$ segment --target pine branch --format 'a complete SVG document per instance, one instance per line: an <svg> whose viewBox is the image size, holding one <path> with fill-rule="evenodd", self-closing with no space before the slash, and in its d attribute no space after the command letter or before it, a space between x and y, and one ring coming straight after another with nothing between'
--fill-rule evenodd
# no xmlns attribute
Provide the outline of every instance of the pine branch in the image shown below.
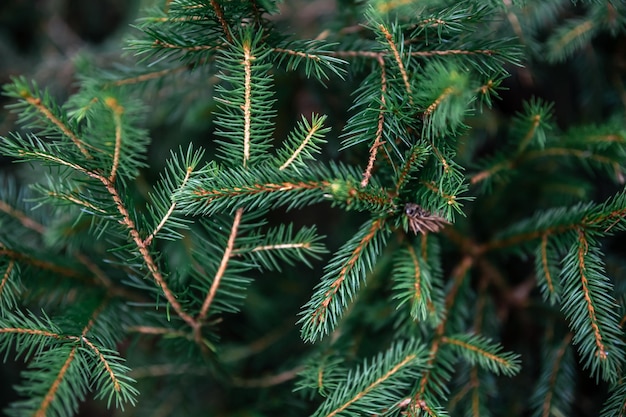
<svg viewBox="0 0 626 417"><path fill-rule="evenodd" d="M560 344L549 351L547 356L542 374L532 397L533 407L535 410L534 415L538 417L548 417L560 413L570 413L569 406L572 400L572 381L575 381L574 368L574 360L570 346L572 338L572 334L567 334Z"/></svg>
<svg viewBox="0 0 626 417"><path fill-rule="evenodd" d="M218 269L211 285L211 287L204 301L201 309L196 320L199 322L203 321L206 317L209 309L214 298L230 259L233 254L233 249L240 221L242 217L243 211L242 209L238 209L235 214L232 225L230 234L228 240L228 242Z"/></svg>
<svg viewBox="0 0 626 417"><path fill-rule="evenodd" d="M438 279L432 272L430 266L416 249L418 249L413 246L408 245L396 254L396 258L393 275L395 283L394 288L397 294L393 297L399 300L398 308L407 302L410 307L410 314L413 319L420 321L428 321L436 326L442 318L441 315L443 300L443 293L440 286L437 281Z"/></svg>
<svg viewBox="0 0 626 417"><path fill-rule="evenodd" d="M320 116L313 114L310 122L303 117L301 122L297 124L297 131L292 132L289 136L283 148L278 150L277 154L277 158L282 161L284 160L278 169L282 171L290 167L296 170L300 168L305 169L307 161L312 161L316 159L313 153L319 153L320 149L319 145L326 142L323 137L331 128L322 128L327 116Z"/></svg>
<svg viewBox="0 0 626 417"><path fill-rule="evenodd" d="M148 10L128 45L139 61L97 69L80 60L80 88L62 105L21 77L4 89L25 131L1 138L1 155L30 165L30 176L18 169L19 185L0 181L0 352L28 361L9 415L71 416L88 396L119 408L137 403L134 377L161 379L137 386L154 401L137 404L135 415L245 413L263 396L260 414L300 415L314 409L313 416L493 415L513 412L539 416L597 412L597 398L573 377L585 369L609 390L602 416L622 415L626 389L621 382L624 361L622 263L616 243L626 228L626 193L623 189L626 156L618 42L626 26L626 7L613 1L573 4L561 1L491 4L467 1L450 4L409 1L346 2L338 13L269 0L233 1L166 0ZM510 98L491 110L503 85L550 97L549 63L568 59L567 74L582 79L567 106L532 98L509 120ZM521 351L528 389L517 391L499 379L520 373L522 358L494 341L503 339ZM190 147L173 152L159 175L155 157L189 137L205 141L206 152ZM316 272L327 243L333 250L313 291L306 265ZM313 293L299 313L300 338L311 343L303 347L292 327L298 300L308 291ZM192 400L219 386L223 393L209 402ZM528 325L511 334L507 326L522 315ZM523 337L531 329L545 329L547 340ZM606 72L606 78L588 78L589 68ZM315 23L316 39L300 38ZM14 190L32 181L34 194ZM590 201L597 193L614 196L598 203ZM158 140L150 145L148 127ZM294 380L297 397L287 382Z"/></svg>
<svg viewBox="0 0 626 417"><path fill-rule="evenodd" d="M98 348L87 336L91 331L108 303L106 299L93 312L86 325L78 335L66 335L45 316L43 322L31 314L27 316L19 312L4 320L0 329L0 350L7 352L14 346L18 357L23 356L24 360L33 359L23 377L30 383L17 388L18 392L28 395L29 399L14 403L8 411L9 415L22 415L26 413L37 416L60 416L73 414L77 411L79 402L83 400L93 381L98 381L95 387L102 389L97 395L101 395L110 390L109 401L115 395L117 405L122 407L125 402L135 403L135 398L138 393L130 384L134 381L123 374L129 369L115 363L114 353ZM89 359L95 354L95 362ZM88 348L81 348L82 343ZM104 371L105 381L102 376Z"/></svg>
<svg viewBox="0 0 626 417"><path fill-rule="evenodd" d="M293 265L298 261L312 268L312 265L307 257L319 258L319 255L326 252L324 245L319 241L323 238L317 235L315 228L301 228L294 236L292 232L293 228L291 224L286 227L283 225L270 229L266 234L262 234L256 237L254 244L248 247L240 247L234 251L234 255L247 257L253 262L268 270L281 270L280 263L283 262Z"/></svg>
<svg viewBox="0 0 626 417"><path fill-rule="evenodd" d="M216 124L221 128L216 132L226 140L220 142L219 153L223 161L231 166L243 165L245 167L267 160L267 151L270 147L272 131L272 119L275 113L272 107L274 101L270 85L271 79L269 72L270 66L267 62L270 50L261 45L263 32L253 33L250 27L237 35L229 49L223 50L219 62L223 68L220 78L225 82L230 84L230 88L219 84L217 88L221 105L221 113L216 120ZM232 163L237 160L241 162Z"/></svg>
<svg viewBox="0 0 626 417"><path fill-rule="evenodd" d="M582 230L578 230L576 241L569 250L564 260L564 267L561 273L561 279L564 289L563 309L566 316L574 333L573 343L578 345L579 353L583 356L585 368L589 368L594 377L614 382L623 359L623 352L620 348L623 343L620 338L621 330L618 323L618 318L614 311L615 301L610 292L610 285L607 278L603 274L603 268L595 242Z"/></svg>
<svg viewBox="0 0 626 417"><path fill-rule="evenodd" d="M297 70L304 62L304 72L307 77L313 77L321 82L330 79L329 72L343 79L346 72L344 68L347 62L334 56L335 51L331 49L336 44L331 44L317 40L313 41L291 41L279 44L279 46L273 48L273 52L277 53L274 57L279 65L286 61L285 65L288 71L292 71Z"/></svg>
<svg viewBox="0 0 626 417"><path fill-rule="evenodd" d="M427 367L430 369L425 372L419 382L418 389L412 400L413 406L419 409L423 409L432 405L431 403L435 398L444 396L445 389L439 384L445 384L450 377L449 363L451 362L451 358L447 357L446 352L441 350L442 340L446 331L447 318L443 318L437 327L429 350ZM474 263L474 259L470 256L466 256L458 263L452 273L454 280L446 295L444 311L448 312L452 307L456 300L457 294L467 275L467 272Z"/></svg>
<svg viewBox="0 0 626 417"><path fill-rule="evenodd" d="M519 356L511 353L501 353L501 346L475 335L457 335L450 337L445 335L442 339L443 343L451 346L471 364L477 364L486 369L497 374L503 374L509 376L514 375L520 371Z"/></svg>
<svg viewBox="0 0 626 417"><path fill-rule="evenodd" d="M372 269L389 233L383 219L375 219L364 224L356 235L345 244L334 256L325 269L325 273L311 298L305 305L300 313L302 317L299 322L302 326L301 334L304 339L310 341L315 341L331 331L337 326L339 319L347 305L355 296L368 271Z"/></svg>
<svg viewBox="0 0 626 417"><path fill-rule="evenodd" d="M417 377L423 369L426 358L424 349L417 345L414 341L403 343L398 343L379 355L369 363L365 360L362 365L354 370L349 372L338 388L318 409L313 415L330 417L342 415L363 414L377 414L395 404L400 403L409 387L410 380Z"/></svg>
<svg viewBox="0 0 626 417"><path fill-rule="evenodd" d="M22 109L20 121L26 126L34 128L39 128L40 135L52 136L61 135L67 137L78 148L85 158L90 159L92 156L88 149L88 145L79 137L75 131L75 126L71 126L69 121L63 116L61 111L46 91L42 96L38 92L39 90L36 84L30 84L23 78L13 79L13 83L5 87L5 94L12 97L21 99L23 104L13 105L12 108L17 110Z"/></svg>

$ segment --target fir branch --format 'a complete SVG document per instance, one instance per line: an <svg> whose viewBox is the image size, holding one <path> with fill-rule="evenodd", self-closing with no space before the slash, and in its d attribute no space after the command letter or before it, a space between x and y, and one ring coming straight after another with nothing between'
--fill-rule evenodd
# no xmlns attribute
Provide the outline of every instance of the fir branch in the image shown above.
<svg viewBox="0 0 626 417"><path fill-rule="evenodd" d="M212 45L194 45L192 46L175 44L161 40L156 39L153 43L154 47L169 49L173 49L188 52L208 51L212 51L218 49Z"/></svg>
<svg viewBox="0 0 626 417"><path fill-rule="evenodd" d="M177 207L177 202L173 201L161 219L159 223L150 234L143 241L145 246L150 246L153 240L158 233L164 228L167 223L171 218L174 212ZM185 175L177 191L174 192L179 192L186 187L189 180L194 169L193 165L187 167L185 171Z"/></svg>
<svg viewBox="0 0 626 417"><path fill-rule="evenodd" d="M74 360L78 347L76 344L70 351L65 362L62 366L58 373L56 378L53 382L38 408L37 409L34 414L34 417L46 417L49 408L51 403L55 397L61 383L65 378L65 376L69 368L72 364Z"/></svg>
<svg viewBox="0 0 626 417"><path fill-rule="evenodd" d="M109 213L107 211L101 208L96 206L92 203L84 200L77 196L70 194L62 193L53 191L49 191L45 193L50 197L52 197L58 200L70 202L71 203L83 207L87 212L94 213L98 213L102 215L106 215Z"/></svg>
<svg viewBox="0 0 626 417"><path fill-rule="evenodd" d="M226 248L225 248L223 256L210 288L202 305L202 307L196 319L196 323L201 323L206 318L207 314L219 287L222 278L226 270L229 261L233 254L235 240L244 209L238 209L235 214L232 225ZM196 329L199 329L199 326L195 326Z"/></svg>
<svg viewBox="0 0 626 417"><path fill-rule="evenodd" d="M404 64L400 53L391 33L389 31L383 24L379 24L378 28L382 33L389 46L395 62L398 67L400 73L402 77L403 82L411 104L413 103L412 93L412 89L411 85L409 81L409 75L406 69ZM383 87L386 83L383 82ZM403 42L398 42L401 44ZM384 66L383 69L384 72Z"/></svg>
<svg viewBox="0 0 626 417"><path fill-rule="evenodd" d="M372 269L385 241L388 232L383 218L377 218L364 224L356 235L345 244L334 256L325 269L325 273L311 298L303 308L299 322L302 326L301 334L305 340L314 341L328 333L337 325L339 318L356 293L367 272Z"/></svg>
<svg viewBox="0 0 626 417"><path fill-rule="evenodd" d="M315 160L311 151L319 152L318 143L322 142L321 136L329 131L329 128L323 128L324 121L326 120L326 116L320 116L312 114L310 124L304 117L298 125L298 130L300 130L300 135L296 133L291 134L285 148L278 151L279 157L283 154L283 158L288 156L278 169L281 171L289 167L305 166L305 159ZM298 137L305 134L304 138L298 142Z"/></svg>
<svg viewBox="0 0 626 417"><path fill-rule="evenodd" d="M395 189L395 194L399 194L400 192L411 178L414 171L421 166L428 155L429 149L419 145L415 145L407 151L407 156L403 165L397 174Z"/></svg>
<svg viewBox="0 0 626 417"><path fill-rule="evenodd" d="M114 183L116 179L118 169L120 162L120 155L122 144L122 125L121 116L124 112L124 108L119 104L115 98L111 97L106 97L105 102L106 106L110 108L113 114L115 129L114 151L112 164L108 178L109 182Z"/></svg>
<svg viewBox="0 0 626 417"><path fill-rule="evenodd" d="M6 257L13 260L47 271L66 277L75 278L85 280L89 279L82 273L74 269L48 261L36 258L20 251L13 250L8 248L1 243L0 244L0 256Z"/></svg>
<svg viewBox="0 0 626 417"><path fill-rule="evenodd" d="M225 35L226 39L229 43L232 43L232 37L229 26L225 18L224 12L220 4L215 0L210 0L210 4L213 9Z"/></svg>
<svg viewBox="0 0 626 417"><path fill-rule="evenodd" d="M591 37L597 32L597 26L595 22L587 17L582 19L573 19L569 22L558 29L549 39L547 43L548 47L547 55L551 61L556 62L563 60L585 44L590 41Z"/></svg>
<svg viewBox="0 0 626 417"><path fill-rule="evenodd" d="M571 394L572 380L574 380L572 363L573 359L570 345L573 335L569 332L563 339L558 347L550 352L544 363L544 367L540 381L533 395L532 401L537 405L532 405L535 410L534 415L538 417L547 417L559 413L568 413L567 406L571 400Z"/></svg>
<svg viewBox="0 0 626 417"><path fill-rule="evenodd" d="M378 124L374 141L370 148L370 154L366 170L364 171L361 183L361 187L365 188L368 184L371 177L379 147L383 146L384 142L382 139L384 126L386 105L385 96L387 92L387 83L385 65L384 61L381 57L378 61L381 72L381 87L380 108L378 116Z"/></svg>
<svg viewBox="0 0 626 417"><path fill-rule="evenodd" d="M427 369L420 379L417 391L413 398L413 403L418 404L422 403L427 395L428 386L431 381L431 372L430 368L434 365L437 359L445 332L448 316L446 316L440 322L435 331L434 337L431 344L428 356ZM473 265L475 260L472 256L466 255L455 267L452 272L453 282L449 289L445 299L445 312L449 311L456 300L457 295L464 281L468 271Z"/></svg>
<svg viewBox="0 0 626 417"><path fill-rule="evenodd" d="M0 316L2 312L11 310L15 305L15 295L18 286L17 281L16 265L14 260L10 260L5 267L4 263L0 264L4 267L4 272L0 281Z"/></svg>
<svg viewBox="0 0 626 417"><path fill-rule="evenodd" d="M458 350L463 357L473 365L479 365L492 372L509 376L515 375L521 368L519 364L519 356L511 353L501 353L501 346L493 343L477 335L458 335L454 336L443 336L441 341L445 344L450 345Z"/></svg>
<svg viewBox="0 0 626 417"><path fill-rule="evenodd" d="M623 344L620 338L621 330L619 326L617 315L614 310L615 301L610 292L610 284L602 272L602 266L594 242L589 240L590 236L581 229L577 229L577 237L576 241L569 250L564 260L564 267L561 273L564 298L562 302L564 312L574 333L574 344L578 344L578 349L584 360L584 368L590 368L592 375L610 381L614 381L624 356L622 348Z"/></svg>
<svg viewBox="0 0 626 417"><path fill-rule="evenodd" d="M596 356L603 360L607 359L608 351L603 341L598 322L596 308L594 307L590 293L588 278L586 274L585 257L589 251L587 239L583 232L579 228L578 233L579 238L577 255L581 282L583 292L590 323L592 328L596 347Z"/></svg>
<svg viewBox="0 0 626 417"><path fill-rule="evenodd" d="M19 311L5 320L0 319L2 326L0 330L0 350L9 349L14 341L18 358L22 354L25 360L33 359L24 375L29 384L17 387L18 394L28 392L30 399L24 400L14 403L11 410L21 415L48 416L57 416L70 415L78 410L78 401L83 399L91 384L90 379L96 381L94 389L98 391L97 396L103 395L105 386L109 385L116 400L116 405L122 407L124 402L135 403L135 398L138 393L131 385L132 381L123 374L129 369L117 365L110 351L104 352L103 348L96 345L86 334L93 331L109 300L105 298L92 312L87 323L78 335L62 332L44 313L42 321L31 314L27 316ZM110 384L102 381L102 369ZM104 340L108 337L104 334L99 334ZM94 357L97 361L90 361L88 357Z"/></svg>
<svg viewBox="0 0 626 417"><path fill-rule="evenodd" d="M560 287L558 284L558 277L554 269L557 262L555 258L555 249L549 245L549 238L550 234L546 233L541 236L541 242L538 248L538 252L535 256L536 264L537 277L543 284L541 287L544 298L548 300L552 303L558 302L560 298Z"/></svg>
<svg viewBox="0 0 626 417"><path fill-rule="evenodd" d="M289 264L293 264L293 261L299 261L310 267L313 267L306 255L314 258L318 258L319 254L327 252L324 245L320 243L321 237L316 235L316 229L306 227L299 230L294 236L292 233L293 225L291 224L286 227L280 225L276 228L270 229L265 235L261 235L256 238L253 246L242 246L233 251L234 255L243 256L251 259L253 263L258 263L260 266L269 270L280 270L280 260Z"/></svg>
<svg viewBox="0 0 626 417"><path fill-rule="evenodd" d="M64 135L70 139L87 159L93 158L87 148L87 144L80 139L65 122L59 118L41 97L35 96L24 86L22 84L24 80L16 81L16 86L15 87L19 89L18 93L21 98L38 112L49 122L53 125Z"/></svg>
<svg viewBox="0 0 626 417"><path fill-rule="evenodd" d="M491 251L521 244L541 238L545 234L555 236L561 235L569 231L584 230L606 233L606 228L612 228L616 225L624 222L626 214L626 193L621 192L601 204L578 204L571 207L559 207L540 212L531 218L517 223L504 230L491 241L481 247L480 251Z"/></svg>
<svg viewBox="0 0 626 417"><path fill-rule="evenodd" d="M251 95L252 81L251 60L255 58L251 54L251 45L244 42L243 47L244 58L243 63L245 75L244 80L244 90L243 107L242 105L244 119L243 134L243 164L244 168L247 167L248 161L250 158L251 112ZM214 4L215 0L212 0L212 4Z"/></svg>
<svg viewBox="0 0 626 417"><path fill-rule="evenodd" d="M345 414L348 415L357 414L361 415L378 413L391 405L400 403L405 396L409 381L418 375L423 368L426 357L423 349L413 341L405 343L398 343L379 355L369 363L365 361L353 371L349 372L340 386L318 409L312 416L317 417L333 417Z"/></svg>
<svg viewBox="0 0 626 417"><path fill-rule="evenodd" d="M106 88L114 86L117 87L128 85L143 83L149 81L158 79L166 76L171 75L184 71L188 69L188 65L181 65L181 66L154 71L135 76L124 78L117 79L105 84L104 87Z"/></svg>
<svg viewBox="0 0 626 417"><path fill-rule="evenodd" d="M235 205L248 205L248 208L262 208L276 204L288 204L293 207L298 207L298 204L305 204L310 201L320 201L324 198L321 192L325 190L332 184L328 181L291 181L269 182L263 183L263 178L258 176L254 177L241 172L223 172L220 176L212 179L219 184L213 184L211 180L203 182L190 193L182 192L179 196L179 200L187 211L194 212L202 212L206 214L211 214ZM239 175L238 181L229 183L234 178L228 174ZM221 187L219 185L222 181L227 184ZM256 171L255 174L262 175L262 171ZM297 200L294 195L298 195ZM261 196L265 197L262 201Z"/></svg>
<svg viewBox="0 0 626 417"><path fill-rule="evenodd" d="M296 70L304 61L304 72L307 77L313 76L322 83L329 78L328 72L331 72L342 79L346 71L343 67L347 62L333 56L334 52L330 48L332 45L317 40L304 42L292 41L273 48L271 50L277 54L273 59L278 59L278 63L282 63L285 58L287 59L286 66L288 70Z"/></svg>
<svg viewBox="0 0 626 417"><path fill-rule="evenodd" d="M218 63L223 68L219 76L224 82L231 85L219 84L216 89L219 94L220 111L215 123L221 128L216 133L226 140L218 141L220 146L218 151L223 162L231 166L237 166L242 164L245 169L252 163L267 161L269 157L267 150L271 147L272 133L272 121L275 111L272 107L274 101L271 86L269 55L271 51L262 41L263 32L253 33L252 28L246 27L240 31L228 49L224 49Z"/></svg>
<svg viewBox="0 0 626 417"><path fill-rule="evenodd" d="M605 402L601 411L600 417L624 417L626 414L626 385L623 381L611 387L607 400Z"/></svg>
<svg viewBox="0 0 626 417"><path fill-rule="evenodd" d="M443 50L421 51L410 51L409 56L420 57L444 56L467 55L478 55L493 56L499 53L497 50L491 49L475 50L471 50L452 49L448 50Z"/></svg>
<svg viewBox="0 0 626 417"><path fill-rule="evenodd" d="M393 272L393 276L395 284L393 288L396 293L393 298L399 300L398 309L404 304L408 303L410 307L410 314L412 318L421 322L428 320L434 325L438 324L441 318L439 313L441 309L439 297L442 295L434 282L435 278L432 273L430 266L421 255L418 255L416 248L412 245L406 244L395 256L395 263Z"/></svg>
<svg viewBox="0 0 626 417"><path fill-rule="evenodd" d="M32 218L28 216L22 211L13 206L6 201L0 200L0 211L3 212L19 221L23 226L36 232L39 234L42 234L46 231L45 226Z"/></svg>

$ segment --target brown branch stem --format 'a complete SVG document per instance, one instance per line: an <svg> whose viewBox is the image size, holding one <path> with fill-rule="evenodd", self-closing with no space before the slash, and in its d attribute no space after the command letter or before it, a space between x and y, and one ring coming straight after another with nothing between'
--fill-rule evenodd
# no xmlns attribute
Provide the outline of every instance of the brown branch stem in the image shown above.
<svg viewBox="0 0 626 417"><path fill-rule="evenodd" d="M196 323L201 323L206 317L219 287L229 262L233 254L235 240L244 210L240 208L236 211L227 245L218 269L216 273L209 291L204 301L201 309L196 319ZM199 330L200 326L196 326L195 329Z"/></svg>

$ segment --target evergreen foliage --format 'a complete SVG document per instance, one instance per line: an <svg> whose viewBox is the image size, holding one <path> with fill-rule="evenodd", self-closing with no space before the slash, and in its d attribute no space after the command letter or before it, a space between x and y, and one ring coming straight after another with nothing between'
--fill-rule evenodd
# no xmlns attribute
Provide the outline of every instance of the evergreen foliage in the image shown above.
<svg viewBox="0 0 626 417"><path fill-rule="evenodd" d="M3 88L21 128L0 137L0 154L13 161L29 163L0 177L0 350L5 363L23 363L13 402L4 411L11 416L70 416L80 414L81 403L95 402L115 415L396 416L584 415L621 416L626 414L624 319L626 306L624 264L626 142L624 64L618 54L626 36L626 5L612 0L584 1L337 1L332 15L321 15L318 36L306 40L290 34L281 18L291 3L274 1L170 0L152 2L131 32L126 59L102 69L81 60L80 87L65 103L23 76ZM546 77L551 83L560 62L580 81L576 93L582 108L574 124L559 119L559 105L541 94L525 99L511 115L503 111L512 77L533 87ZM290 93L315 97L314 111L290 108ZM589 73L591 64L612 77Z"/></svg>

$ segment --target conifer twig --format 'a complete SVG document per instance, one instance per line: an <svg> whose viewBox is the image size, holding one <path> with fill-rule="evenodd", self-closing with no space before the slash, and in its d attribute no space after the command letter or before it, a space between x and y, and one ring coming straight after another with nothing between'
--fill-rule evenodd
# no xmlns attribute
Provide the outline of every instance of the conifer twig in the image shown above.
<svg viewBox="0 0 626 417"><path fill-rule="evenodd" d="M105 87L112 86L120 86L140 83L160 78L172 74L186 70L189 67L186 65L182 65L177 67L164 69L163 70L155 71L137 76L116 80L105 85Z"/></svg>
<svg viewBox="0 0 626 417"><path fill-rule="evenodd" d="M43 400L34 414L34 417L46 417L47 411L50 405L54 399L61 383L63 380L69 368L74 360L78 346L79 345L75 345L70 351L66 360L61 368L58 373L56 378L53 383L50 387Z"/></svg>
<svg viewBox="0 0 626 417"><path fill-rule="evenodd" d="M28 91L21 91L20 94L23 99L38 110L42 115L56 126L65 135L75 144L80 151L87 159L91 159L92 156L87 149L85 144L82 140L78 138L74 132L52 113L52 111L43 104L41 99L33 97Z"/></svg>
<svg viewBox="0 0 626 417"><path fill-rule="evenodd" d="M138 249L151 275L178 316L195 329L196 323L192 316L185 312L180 303L168 287L162 274L143 239L141 237L138 230L114 184L107 178L103 176L99 176L99 178L112 198L118 210L122 217L121 224L126 226L131 237Z"/></svg>
<svg viewBox="0 0 626 417"><path fill-rule="evenodd" d="M116 182L115 181L120 161L120 156L122 141L122 126L121 116L125 109L119 104L115 98L111 97L107 97L105 100L105 104L112 110L113 114L115 129L114 151L112 164L110 174L108 180L112 183Z"/></svg>
<svg viewBox="0 0 626 417"><path fill-rule="evenodd" d="M5 270L1 281L0 282L0 299L2 296L2 294L5 287L8 281L15 266L15 262L14 260L10 260Z"/></svg>
<svg viewBox="0 0 626 417"><path fill-rule="evenodd" d="M554 285L551 272L548 266L548 250L547 252L548 244L548 239L549 233L544 233L541 238L541 263L545 278L548 286L548 290L551 294L554 293Z"/></svg>
<svg viewBox="0 0 626 417"><path fill-rule="evenodd" d="M55 264L54 263L37 259L20 252L6 248L3 244L0 243L0 256L5 256L10 259L26 263L26 264L67 277L82 279L87 280L85 276L79 272L73 269Z"/></svg>
<svg viewBox="0 0 626 417"><path fill-rule="evenodd" d="M585 263L585 256L587 255L588 247L587 239L584 232L581 228L577 228L579 242L577 255L578 257L579 271L582 289L590 322L593 332L597 349L596 354L601 360L605 360L609 353L604 344L602 335L599 327L593 300L590 293Z"/></svg>
<svg viewBox="0 0 626 417"><path fill-rule="evenodd" d="M374 219L371 224L367 233L361 240L352 252L351 256L345 263L341 269L337 277L329 286L329 288L324 295L323 299L311 318L311 321L321 323L326 319L326 316L329 306L340 289L344 281L350 272L355 266L360 256L364 249L374 238L376 234L384 225L384 218Z"/></svg>
<svg viewBox="0 0 626 417"><path fill-rule="evenodd" d="M413 102L412 91L408 73L405 67L397 47L395 43L391 34L384 25L380 24L379 28L383 33L388 43L393 55L393 57L397 64L405 86L406 91L409 97L409 101L412 105Z"/></svg>
<svg viewBox="0 0 626 417"><path fill-rule="evenodd" d="M417 356L416 354L412 353L403 358L399 361L388 371L363 389L358 392L350 399L337 408L330 412L324 417L332 417L337 416L353 404L361 399L378 386L388 380L396 374L403 368L413 361Z"/></svg>
<svg viewBox="0 0 626 417"><path fill-rule="evenodd" d="M22 211L12 206L6 202L0 199L0 211L1 211L14 218L20 222L23 226L36 232L40 234L45 233L45 226L28 216Z"/></svg>
<svg viewBox="0 0 626 417"><path fill-rule="evenodd" d="M384 59L379 57L378 62L381 69L381 102L379 110L378 123L377 129L374 142L370 148L370 154L367 167L363 174L363 177L361 183L361 187L366 187L371 177L378 150L378 148L385 143L382 139L384 126L384 120L386 107L385 94L386 96L387 84L386 73Z"/></svg>
<svg viewBox="0 0 626 417"><path fill-rule="evenodd" d="M176 201L173 201L168 209L166 213L150 235L144 240L144 245L150 246L154 238L165 225L175 210L177 205ZM181 184L179 190L184 188L188 181L190 177L193 170L192 167L187 167L185 175Z"/></svg>
<svg viewBox="0 0 626 417"><path fill-rule="evenodd" d="M229 43L233 42L232 41L232 36L227 22L225 18L224 13L219 3L215 0L210 0L210 3L215 12L217 18L220 24Z"/></svg>
<svg viewBox="0 0 626 417"><path fill-rule="evenodd" d="M69 368L73 363L79 345L75 344L70 351L67 358L43 399L34 415L36 417L46 417L48 409L50 405L55 398L58 390ZM80 339L84 340L86 335L91 329L95 323L96 318L103 310L106 304L108 304L108 299L105 299L96 309L92 314L87 324L83 329L81 333Z"/></svg>
<svg viewBox="0 0 626 417"><path fill-rule="evenodd" d="M447 322L448 316L444 314L444 317L436 328L434 338L432 342L428 357L427 368L419 382L419 388L414 398L414 403L422 403L426 404L423 399L426 388L429 381L431 372L430 368L435 361L439 350L440 345L443 339ZM465 255L452 271L453 281L445 300L445 310L449 311L456 299L457 294L466 276L469 269L473 266L475 259L469 255Z"/></svg>
<svg viewBox="0 0 626 417"><path fill-rule="evenodd" d="M218 269L215 275L209 291L204 301L201 309L196 319L196 323L201 323L206 317L210 307L216 294L227 267L229 261L233 254L235 241L237 233L243 213L243 209L240 208L236 211L228 241L228 242ZM195 329L199 329L199 326L194 326Z"/></svg>
<svg viewBox="0 0 626 417"><path fill-rule="evenodd" d="M243 164L244 168L247 167L248 161L250 158L251 123L251 109L252 73L252 61L254 58L251 53L251 45L248 43L244 43L243 47L244 55L244 60L243 62L245 75L244 80L244 102L242 106L244 117L244 124L243 131L244 135L243 142Z"/></svg>
<svg viewBox="0 0 626 417"><path fill-rule="evenodd" d="M553 395L556 388L557 378L562 361L573 338L573 333L568 333L563 339L555 356L550 375L550 388L547 393L542 404L541 411L542 409L542 417L550 417L552 406Z"/></svg>
<svg viewBox="0 0 626 417"><path fill-rule="evenodd" d="M311 126L305 138L298 147L291 155L278 169L282 171L291 165L298 157L306 147L315 135L319 127L316 123L316 125Z"/></svg>

